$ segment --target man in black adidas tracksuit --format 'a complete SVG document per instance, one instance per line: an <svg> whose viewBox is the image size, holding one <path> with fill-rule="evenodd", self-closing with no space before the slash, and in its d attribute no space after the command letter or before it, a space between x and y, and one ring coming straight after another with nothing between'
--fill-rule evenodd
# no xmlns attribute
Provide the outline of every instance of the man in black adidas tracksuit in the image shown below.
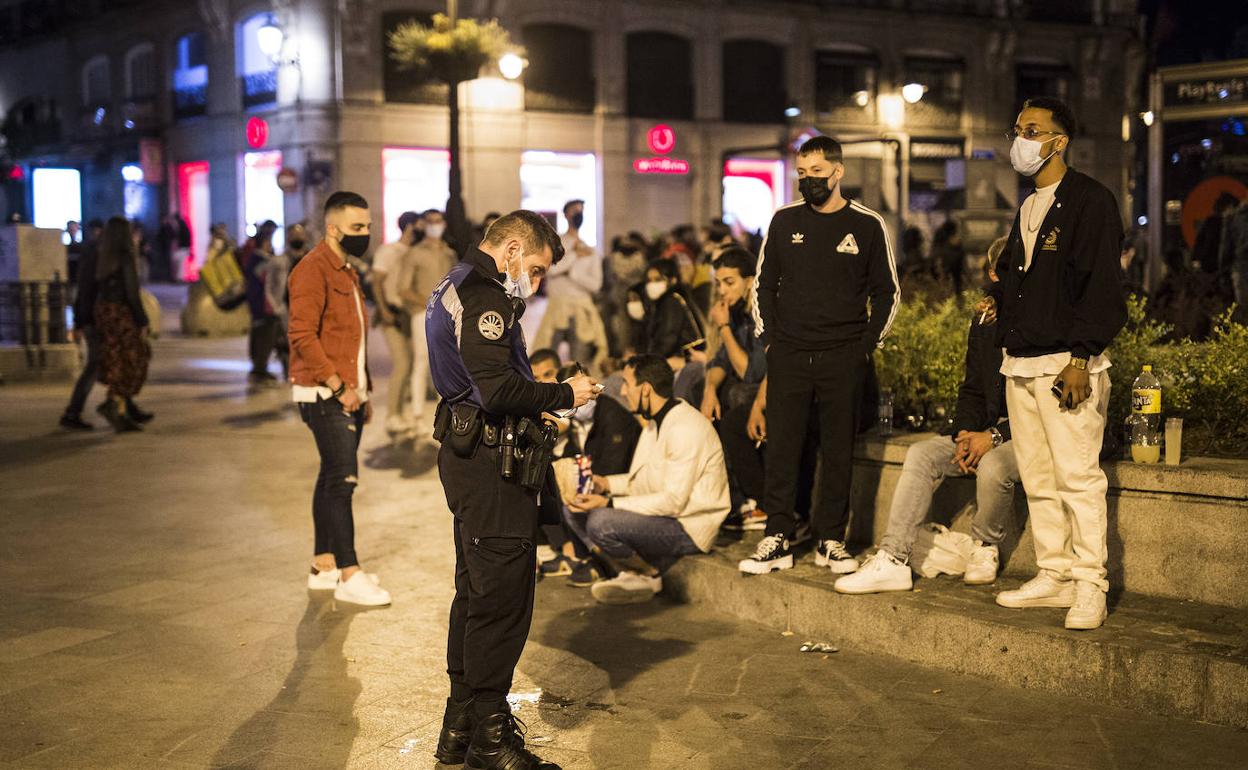
<svg viewBox="0 0 1248 770"><path fill-rule="evenodd" d="M840 144L822 135L805 142L798 152L797 168L803 200L776 211L759 255L754 304L756 331L766 342L768 378L765 386L766 432L766 484L762 509L768 513L766 533L753 556L739 563L742 572L760 574L794 565L790 545L796 530L794 503L802 449L812 411L817 411L822 465L819 500L811 514L816 563L838 573L854 572L858 565L843 546L848 519L852 455L860 390L870 355L887 334L901 296L894 256L886 226L879 214L839 194L844 171Z"/></svg>

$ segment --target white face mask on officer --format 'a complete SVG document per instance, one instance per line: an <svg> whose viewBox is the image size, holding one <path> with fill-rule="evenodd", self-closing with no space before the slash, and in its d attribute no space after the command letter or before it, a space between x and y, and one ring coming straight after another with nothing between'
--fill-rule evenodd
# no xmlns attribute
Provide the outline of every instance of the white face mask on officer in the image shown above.
<svg viewBox="0 0 1248 770"><path fill-rule="evenodd" d="M1035 176L1043 168L1046 163L1058 153L1056 145L1051 153L1045 157L1040 154L1046 141L1056 141L1057 137L1048 140L1042 141L1016 136L1011 147L1010 155L1012 167L1020 174L1029 177Z"/></svg>
<svg viewBox="0 0 1248 770"><path fill-rule="evenodd" d="M530 275L524 268L523 257L517 257L515 261L519 262L518 269L518 277L512 277L510 270L510 264L505 272L504 287L506 293L511 297L526 300L532 296L534 291Z"/></svg>

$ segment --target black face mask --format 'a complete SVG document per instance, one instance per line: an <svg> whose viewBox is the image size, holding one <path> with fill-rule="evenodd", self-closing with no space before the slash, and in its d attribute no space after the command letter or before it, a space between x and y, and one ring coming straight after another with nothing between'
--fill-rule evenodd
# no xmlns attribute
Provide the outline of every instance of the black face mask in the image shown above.
<svg viewBox="0 0 1248 770"><path fill-rule="evenodd" d="M808 176L799 180L798 188L804 199L813 206L817 208L825 204L832 195L833 189L829 187L828 183L831 177L818 177Z"/></svg>
<svg viewBox="0 0 1248 770"><path fill-rule="evenodd" d="M303 249L305 245L305 241L301 240L289 240L289 245L292 249L297 250Z"/></svg>
<svg viewBox="0 0 1248 770"><path fill-rule="evenodd" d="M343 250L348 254L358 258L363 256L369 248L370 237L367 233L360 235L344 235L339 242Z"/></svg>
<svg viewBox="0 0 1248 770"><path fill-rule="evenodd" d="M579 230L583 224L584 216L583 212L579 212L570 216L568 220L571 227Z"/></svg>
<svg viewBox="0 0 1248 770"><path fill-rule="evenodd" d="M641 396L639 396L637 409L633 410L633 413L638 415L646 420L650 420L653 416L648 404L643 406L643 400Z"/></svg>

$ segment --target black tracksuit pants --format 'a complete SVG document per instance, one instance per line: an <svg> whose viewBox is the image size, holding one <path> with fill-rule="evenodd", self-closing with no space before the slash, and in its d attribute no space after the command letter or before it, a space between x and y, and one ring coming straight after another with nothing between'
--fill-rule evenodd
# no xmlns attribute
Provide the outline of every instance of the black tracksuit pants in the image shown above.
<svg viewBox="0 0 1248 770"><path fill-rule="evenodd" d="M849 518L849 500L853 452L861 390L867 359L854 344L813 351L797 351L775 342L767 353L768 377L767 409L766 480L763 509L768 515L766 535L782 534L792 539L797 521L794 511L803 449L812 415L817 421L820 459L819 492L810 516L814 538L844 541Z"/></svg>
<svg viewBox="0 0 1248 770"><path fill-rule="evenodd" d="M750 402L725 410L718 426L718 431L732 481L740 498L733 503L738 504L745 499L753 499L760 505L760 509L767 512L766 507L761 507L765 501L765 461L766 449L758 447L747 432L748 417L753 406ZM795 508L801 519L807 518L810 510L811 490L815 475L816 455L818 448L818 433L814 425L808 425L796 487Z"/></svg>
<svg viewBox="0 0 1248 770"><path fill-rule="evenodd" d="M506 710L506 698L530 628L533 610L536 566L534 548L539 517L535 497L513 481L503 481L498 470L497 451L481 446L471 460L458 457L445 444L439 452L439 471L453 519L456 562L454 580L456 592L450 610L447 657L452 699L462 702L472 697L479 717Z"/></svg>

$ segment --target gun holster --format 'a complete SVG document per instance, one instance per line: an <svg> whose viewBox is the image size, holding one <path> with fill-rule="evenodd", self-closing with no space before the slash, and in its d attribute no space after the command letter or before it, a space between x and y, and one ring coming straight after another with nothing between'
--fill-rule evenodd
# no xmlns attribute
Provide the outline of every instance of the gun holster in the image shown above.
<svg viewBox="0 0 1248 770"><path fill-rule="evenodd" d="M432 437L439 442L443 441L448 432L451 420L451 405L443 399L438 402L435 412Z"/></svg>
<svg viewBox="0 0 1248 770"><path fill-rule="evenodd" d="M484 423L481 411L478 407L462 402L450 407L449 430L445 441L456 455L465 459L473 458L480 443Z"/></svg>
<svg viewBox="0 0 1248 770"><path fill-rule="evenodd" d="M554 446L557 440L557 434L553 426L543 421L535 421L528 418L522 418L517 425L518 445L515 454L519 472L518 480L524 488L534 491L541 491L545 483L548 471L553 460Z"/></svg>

